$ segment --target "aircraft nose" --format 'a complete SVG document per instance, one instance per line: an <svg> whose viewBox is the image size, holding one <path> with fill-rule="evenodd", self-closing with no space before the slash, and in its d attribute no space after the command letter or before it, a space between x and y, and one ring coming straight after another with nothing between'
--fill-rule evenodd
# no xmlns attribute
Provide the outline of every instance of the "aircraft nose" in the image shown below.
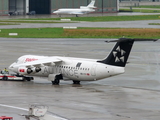
<svg viewBox="0 0 160 120"><path fill-rule="evenodd" d="M14 68L15 63L12 63L8 68L10 69L8 70L15 71L15 66Z"/></svg>
<svg viewBox="0 0 160 120"><path fill-rule="evenodd" d="M52 12L55 13L57 13L57 11Z"/></svg>

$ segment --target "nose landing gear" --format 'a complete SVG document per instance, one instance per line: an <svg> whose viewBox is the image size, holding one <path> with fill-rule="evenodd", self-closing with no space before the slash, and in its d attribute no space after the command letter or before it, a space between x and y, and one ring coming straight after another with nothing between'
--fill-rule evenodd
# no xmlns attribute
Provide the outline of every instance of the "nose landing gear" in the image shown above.
<svg viewBox="0 0 160 120"><path fill-rule="evenodd" d="M73 80L73 84L80 85L80 81Z"/></svg>

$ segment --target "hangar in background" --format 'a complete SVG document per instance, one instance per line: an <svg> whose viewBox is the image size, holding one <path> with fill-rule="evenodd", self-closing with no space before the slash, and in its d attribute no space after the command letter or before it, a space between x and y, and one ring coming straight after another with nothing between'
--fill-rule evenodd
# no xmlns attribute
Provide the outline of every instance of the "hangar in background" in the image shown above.
<svg viewBox="0 0 160 120"><path fill-rule="evenodd" d="M0 0L0 15L8 15L8 13L12 13L11 12L16 14L17 15L24 15L30 11L36 11L37 14L50 14L51 12L51 0Z"/></svg>
<svg viewBox="0 0 160 120"><path fill-rule="evenodd" d="M8 15L9 13L13 13L17 15L25 15L31 11L36 11L36 14L52 14L53 12L54 11L60 8L79 8L81 6L85 6L89 4L91 0L0 0L0 15ZM97 7L95 12L100 13L107 13L118 12L119 4L118 6L119 0L96 0L95 6Z"/></svg>
<svg viewBox="0 0 160 120"><path fill-rule="evenodd" d="M32 11L36 11L36 14L51 14L51 2L53 1L49 0L30 0L26 2L28 3L26 4L29 4L29 10L26 12Z"/></svg>

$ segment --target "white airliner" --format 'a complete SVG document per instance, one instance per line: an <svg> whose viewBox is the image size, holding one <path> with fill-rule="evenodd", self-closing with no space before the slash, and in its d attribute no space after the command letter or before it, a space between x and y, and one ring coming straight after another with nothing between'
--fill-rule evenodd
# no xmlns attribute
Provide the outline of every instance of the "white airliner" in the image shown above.
<svg viewBox="0 0 160 120"><path fill-rule="evenodd" d="M96 7L94 6L95 2L95 0L92 0L90 4L87 6L80 6L80 8L65 8L57 9L59 10L52 12L58 15L65 14L72 14L76 15L77 18L79 16L77 15L86 14L92 12L94 12Z"/></svg>
<svg viewBox="0 0 160 120"><path fill-rule="evenodd" d="M50 56L47 56L25 55L21 57L15 62L9 66L10 70L17 73L17 74L35 76L48 77L48 81L52 81L52 84L59 84L60 80L73 80L74 85L75 84L80 84L80 81L94 81L121 74L125 72L125 66L131 50L134 41L157 41L154 39L135 39L121 38L118 40L111 41L113 42L117 41L116 45L114 47L110 53L105 59L101 60L90 59L78 58L70 57Z"/></svg>

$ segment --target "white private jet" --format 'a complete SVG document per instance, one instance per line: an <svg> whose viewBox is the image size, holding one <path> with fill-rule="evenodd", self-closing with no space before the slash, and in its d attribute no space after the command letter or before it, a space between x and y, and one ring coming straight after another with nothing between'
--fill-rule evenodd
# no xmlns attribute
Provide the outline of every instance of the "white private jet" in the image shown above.
<svg viewBox="0 0 160 120"><path fill-rule="evenodd" d="M92 0L90 4L87 6L80 6L80 8L65 8L57 9L59 10L52 12L58 15L65 14L72 14L76 15L77 18L79 16L77 15L86 14L92 12L94 12L96 7L94 6L95 2L95 0Z"/></svg>
<svg viewBox="0 0 160 120"><path fill-rule="evenodd" d="M75 84L80 84L80 81L94 81L121 74L125 72L125 66L131 50L134 41L156 41L156 39L136 39L120 38L119 40L115 40L110 42L117 42L116 44L110 53L105 59L101 60L90 59L78 58L70 57L50 56L47 56L25 55L21 57L15 62L9 66L9 70L10 70L17 73L18 74L24 75L35 76L48 77L48 81L52 81L52 84L59 84L60 80L73 80L74 85Z"/></svg>

